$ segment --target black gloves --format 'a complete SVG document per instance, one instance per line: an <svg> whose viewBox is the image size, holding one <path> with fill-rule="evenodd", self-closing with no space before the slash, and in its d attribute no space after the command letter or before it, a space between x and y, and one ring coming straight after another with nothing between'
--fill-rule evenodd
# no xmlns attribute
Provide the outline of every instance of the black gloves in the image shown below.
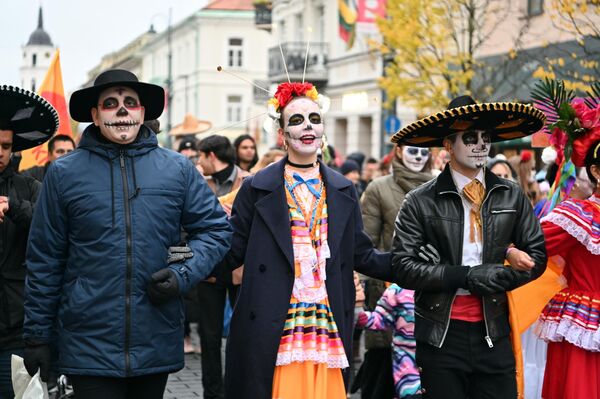
<svg viewBox="0 0 600 399"><path fill-rule="evenodd" d="M147 293L152 304L156 306L167 302L171 299L179 296L179 286L177 278L174 272L168 268L164 268L151 275L151 279L147 287Z"/></svg>
<svg viewBox="0 0 600 399"><path fill-rule="evenodd" d="M48 382L51 362L51 347L47 344L34 344L26 343L26 346L24 350L24 365L29 375L33 377L39 369L40 371L40 377L43 382Z"/></svg>
<svg viewBox="0 0 600 399"><path fill-rule="evenodd" d="M193 257L194 255L192 249L189 247L184 245L182 246L173 246L168 248L168 253L167 264L175 263L180 262Z"/></svg>
<svg viewBox="0 0 600 399"><path fill-rule="evenodd" d="M485 265L479 265L471 267L466 277L466 288L473 294L482 296L506 291L509 288L512 281L512 275L510 270L502 265L498 264L489 264Z"/></svg>

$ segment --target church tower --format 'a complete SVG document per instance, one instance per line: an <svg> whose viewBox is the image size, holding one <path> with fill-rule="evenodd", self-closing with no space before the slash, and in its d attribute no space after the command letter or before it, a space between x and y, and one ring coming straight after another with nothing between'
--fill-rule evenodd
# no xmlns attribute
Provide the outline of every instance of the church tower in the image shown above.
<svg viewBox="0 0 600 399"><path fill-rule="evenodd" d="M53 56L55 48L48 33L44 30L42 8L40 5L38 16L38 21L37 28L30 36L26 45L22 47L22 66L20 67L21 87L25 89L37 92L45 76Z"/></svg>

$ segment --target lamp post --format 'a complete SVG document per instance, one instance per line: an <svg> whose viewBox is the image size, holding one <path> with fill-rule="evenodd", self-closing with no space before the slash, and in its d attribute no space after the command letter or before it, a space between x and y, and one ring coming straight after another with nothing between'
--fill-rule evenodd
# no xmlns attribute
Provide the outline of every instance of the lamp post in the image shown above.
<svg viewBox="0 0 600 399"><path fill-rule="evenodd" d="M167 76L164 82L166 86L166 92L167 96L166 100L167 104L167 125L166 129L167 133L165 137L164 143L167 148L171 148L171 138L168 133L172 127L172 84L173 86L172 72L172 8L169 8L168 17L161 13L154 14L151 20L158 16L165 18L167 18Z"/></svg>
<svg viewBox="0 0 600 399"><path fill-rule="evenodd" d="M172 30L171 26L172 16L172 8L169 8L168 20L167 37L168 56L167 57L168 61L167 86L167 100L168 104L167 115L167 127L166 144L169 149L171 146L171 141L169 133L172 128L172 97L173 99L172 90L173 81L172 76Z"/></svg>

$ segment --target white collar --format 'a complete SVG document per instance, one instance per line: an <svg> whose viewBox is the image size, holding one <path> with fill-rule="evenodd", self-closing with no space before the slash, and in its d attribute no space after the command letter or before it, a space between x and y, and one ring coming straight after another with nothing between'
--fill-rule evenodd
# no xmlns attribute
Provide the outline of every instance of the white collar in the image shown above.
<svg viewBox="0 0 600 399"><path fill-rule="evenodd" d="M455 170L450 165L450 170L455 184L458 192L461 193L466 185L470 183L473 180L478 180L485 188L484 173L484 168L481 168L476 176L472 179L466 176Z"/></svg>

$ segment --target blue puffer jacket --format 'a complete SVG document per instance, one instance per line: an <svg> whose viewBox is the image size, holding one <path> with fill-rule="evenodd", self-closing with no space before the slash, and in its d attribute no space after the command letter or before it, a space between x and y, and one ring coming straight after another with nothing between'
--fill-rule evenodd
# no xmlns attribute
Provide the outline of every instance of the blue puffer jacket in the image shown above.
<svg viewBox="0 0 600 399"><path fill-rule="evenodd" d="M176 371L184 366L183 339L184 308L181 296L157 307L150 303L146 290L151 274L166 267L168 247L179 243L181 226L188 234L188 243L195 255L187 261L169 266L176 273L182 295L197 282L207 277L230 247L231 227L215 196L191 163L180 154L158 147L155 134L143 126L134 144L119 146L103 139L94 125L85 130L79 149L53 163L48 170L32 222L27 253L27 270L24 334L25 339L42 343L56 341L59 349L59 368L62 373L99 376L124 377Z"/></svg>

